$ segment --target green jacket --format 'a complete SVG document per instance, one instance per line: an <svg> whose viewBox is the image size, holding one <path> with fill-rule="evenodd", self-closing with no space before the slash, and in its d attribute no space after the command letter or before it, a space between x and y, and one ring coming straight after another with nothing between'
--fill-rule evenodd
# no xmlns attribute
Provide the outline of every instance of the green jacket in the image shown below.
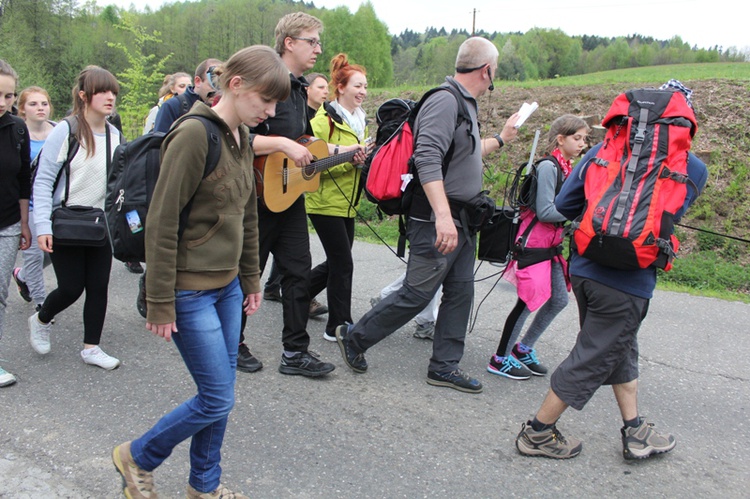
<svg viewBox="0 0 750 499"><path fill-rule="evenodd" d="M356 216L355 209L358 205L362 189L361 180L361 169L354 166L350 163L344 163L328 169L320 174L320 185L318 191L306 194L306 209L308 214L313 214L351 218ZM316 115L311 121L314 136L329 143L346 146L360 143L355 133L331 107L327 101L318 111ZM367 127L364 136L368 135Z"/></svg>
<svg viewBox="0 0 750 499"><path fill-rule="evenodd" d="M215 170L204 179L203 174L208 148L205 126L198 120L186 120L166 136L161 147L161 167L147 218L145 241L146 246L148 322L164 325L175 320L174 298L176 289L197 291L223 288L239 275L244 295L260 292L259 250L257 204L253 168L253 153L249 146L247 126L240 126L240 140L238 145L228 127L214 111L198 101L188 113L205 116L217 123L221 132L221 156ZM192 197L193 203L182 237L178 239L179 214Z"/></svg>

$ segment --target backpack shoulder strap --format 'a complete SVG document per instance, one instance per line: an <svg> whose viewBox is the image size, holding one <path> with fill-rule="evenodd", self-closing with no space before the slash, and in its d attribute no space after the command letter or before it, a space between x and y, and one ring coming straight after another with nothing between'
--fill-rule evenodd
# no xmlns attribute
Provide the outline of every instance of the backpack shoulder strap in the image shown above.
<svg viewBox="0 0 750 499"><path fill-rule="evenodd" d="M180 117L173 125L172 130L181 122L188 119L196 119L203 123L206 133L208 145L208 150L202 178L204 179L214 171L220 159L221 153L221 144L220 131L217 124L212 120L204 116L196 115L188 115ZM191 211L194 198L194 194L183 209L179 216L178 235L180 239L187 225L188 218Z"/></svg>
<svg viewBox="0 0 750 499"><path fill-rule="evenodd" d="M562 169L559 164L559 163L555 157L551 155L548 155L543 157L538 161L534 164L534 168L543 161L550 161L554 164L557 174L557 180L555 190L556 196L560 192L564 179Z"/></svg>
<svg viewBox="0 0 750 499"><path fill-rule="evenodd" d="M68 139L68 150L66 158L53 184L52 191L54 193L60 181L63 171L66 173L65 182L65 191L63 201L63 206L69 197L70 169L70 165L73 159L76 155L80 146L77 136L78 130L79 129L78 118L74 115L64 117L63 121L69 126Z"/></svg>
<svg viewBox="0 0 750 499"><path fill-rule="evenodd" d="M185 93L180 94L175 97L178 101L180 104L180 116L185 115L190 109L190 105L187 98L186 92L183 92Z"/></svg>
<svg viewBox="0 0 750 499"><path fill-rule="evenodd" d="M27 139L27 135L23 120L15 116L11 116L13 119L13 126L14 132L12 133L16 148L19 153L23 148L23 146Z"/></svg>

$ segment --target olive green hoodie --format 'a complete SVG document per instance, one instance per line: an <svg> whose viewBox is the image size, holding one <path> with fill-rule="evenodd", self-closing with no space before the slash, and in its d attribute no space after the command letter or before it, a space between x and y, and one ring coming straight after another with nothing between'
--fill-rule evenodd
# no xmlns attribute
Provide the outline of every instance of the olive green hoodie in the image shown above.
<svg viewBox="0 0 750 499"><path fill-rule="evenodd" d="M161 169L147 217L145 240L146 244L148 321L155 324L167 324L175 321L174 290L205 290L225 287L239 274L244 294L260 292L260 275L258 249L257 205L253 169L253 153L249 146L248 131L245 126L240 126L240 142L238 146L228 127L214 111L201 102L197 102L188 114L203 115L217 123L221 132L221 155L215 170L204 179L203 175L208 148L206 132L203 122L193 119L185 120L165 138L161 148ZM194 199L184 233L178 238L179 214L191 198Z"/></svg>

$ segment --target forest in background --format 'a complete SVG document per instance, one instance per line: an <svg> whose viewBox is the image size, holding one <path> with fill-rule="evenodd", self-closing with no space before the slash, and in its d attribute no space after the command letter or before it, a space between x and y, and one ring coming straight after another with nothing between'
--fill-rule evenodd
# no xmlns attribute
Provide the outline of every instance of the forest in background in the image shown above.
<svg viewBox="0 0 750 499"><path fill-rule="evenodd" d="M326 27L322 34L323 50L314 71L327 72L329 59L339 52L346 52L351 60L366 67L370 86L374 88L436 84L452 72L457 48L470 34L464 31L430 28L421 33L407 30L397 35L390 34L385 24L378 19L371 4L363 3L355 13L346 8L318 9L313 3L288 0L206 0L168 4L156 10L128 11L112 6L101 6L94 0L0 0L0 57L7 60L19 73L21 87L35 84L49 90L59 118L71 104L70 90L78 72L88 64L97 64L113 72L123 84L118 104L129 137L133 138L149 108L153 106L164 74L182 71L192 74L200 61L209 57L225 59L242 47L254 44L274 45L273 31L279 17L302 9L320 18ZM738 62L748 57L734 48L697 49L677 37L667 40L659 40L639 35L624 37L569 36L559 30L533 29L525 33L476 33L493 41L501 53L497 76L498 80L523 81L554 78L622 68L697 62Z"/></svg>

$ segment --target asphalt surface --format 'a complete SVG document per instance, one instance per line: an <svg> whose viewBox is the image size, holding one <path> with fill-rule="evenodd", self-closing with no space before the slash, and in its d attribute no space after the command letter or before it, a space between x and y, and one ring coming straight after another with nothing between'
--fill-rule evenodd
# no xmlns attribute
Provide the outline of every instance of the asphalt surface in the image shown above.
<svg viewBox="0 0 750 499"><path fill-rule="evenodd" d="M547 377L516 382L490 374L484 369L499 340L499 330L515 300L514 288L492 276L499 270L483 263L477 273L475 309L482 301L473 330L468 336L462 367L483 382L485 392L475 395L425 384L431 342L412 338L413 321L368 352L369 372L356 375L343 364L336 344L323 341L324 320L310 319L311 348L338 368L324 380L279 374L281 304L266 301L248 324L250 348L265 364L264 370L254 374L237 373L236 399L223 447L223 483L256 498L535 497L701 497L744 496L750 483L750 429L748 413L750 402L750 305L658 291L640 333L641 371L640 412L663 430L676 434L677 446L671 453L635 463L621 456L620 419L611 389L603 388L581 413L570 409L557 424L562 431L584 440L583 453L575 459L562 461L520 456L513 445L521 424L535 412L549 387ZM150 334L133 306L138 277L127 272L123 264L114 261L102 348L122 360L122 366L111 373L82 363L79 356L82 341L81 302L57 317L50 355L38 356L28 344L27 318L34 312L11 288L4 338L0 344L0 365L18 376L18 384L0 391L0 498L120 498L120 481L109 459L112 446L141 435L161 416L194 394L194 386L174 346ZM355 265L353 312L356 320L369 308L369 299L404 271L404 265L383 246L356 242L354 247ZM566 356L577 334L577 313L572 293L570 304L536 344L541 360L552 369ZM154 474L161 497L183 498L188 474L188 443L182 443ZM312 236L314 263L323 259L317 238ZM55 282L48 268L48 285Z"/></svg>

